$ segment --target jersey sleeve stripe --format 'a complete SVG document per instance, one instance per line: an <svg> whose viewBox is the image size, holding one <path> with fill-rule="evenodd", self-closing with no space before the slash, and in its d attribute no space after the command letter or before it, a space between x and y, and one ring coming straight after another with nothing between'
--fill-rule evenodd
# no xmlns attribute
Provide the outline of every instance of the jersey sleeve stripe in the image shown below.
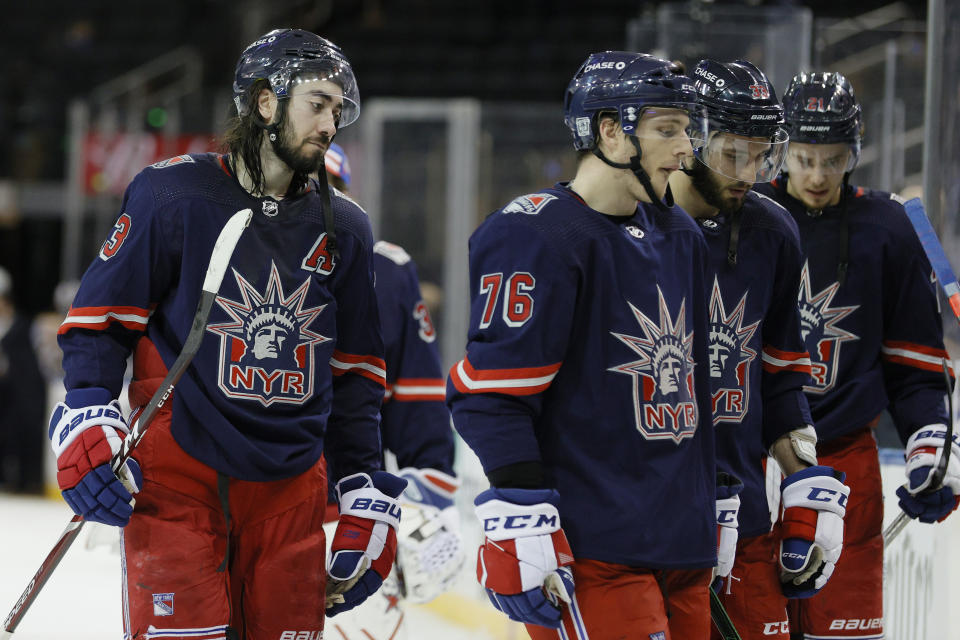
<svg viewBox="0 0 960 640"><path fill-rule="evenodd" d="M894 363L929 371L942 371L942 361L945 357L949 361L949 356L945 350L939 349L902 341L885 341L881 347L881 353L884 360ZM953 376L953 371L951 366L949 375Z"/></svg>
<svg viewBox="0 0 960 640"><path fill-rule="evenodd" d="M809 374L812 372L811 365L811 361L807 352L793 352L783 351L765 344L761 357L763 369L769 373L775 373L783 371L794 371Z"/></svg>
<svg viewBox="0 0 960 640"><path fill-rule="evenodd" d="M58 330L58 334L64 334L72 328L82 328L100 330L107 328L111 323L118 323L129 329L142 331L145 329L151 313L146 309L129 306L118 306L116 307L85 307L71 308Z"/></svg>
<svg viewBox="0 0 960 640"><path fill-rule="evenodd" d="M541 367L509 369L475 370L465 357L451 368L450 377L455 387L462 393L486 393L493 392L519 396L537 394L547 389L563 363L557 363Z"/></svg>
<svg viewBox="0 0 960 640"><path fill-rule="evenodd" d="M431 401L445 401L446 388L444 380L440 379L400 378L389 388L393 400L400 402Z"/></svg>
<svg viewBox="0 0 960 640"><path fill-rule="evenodd" d="M368 378L386 388L385 362L381 359L373 356L361 356L350 354L335 350L329 362L335 376L339 376L352 372Z"/></svg>

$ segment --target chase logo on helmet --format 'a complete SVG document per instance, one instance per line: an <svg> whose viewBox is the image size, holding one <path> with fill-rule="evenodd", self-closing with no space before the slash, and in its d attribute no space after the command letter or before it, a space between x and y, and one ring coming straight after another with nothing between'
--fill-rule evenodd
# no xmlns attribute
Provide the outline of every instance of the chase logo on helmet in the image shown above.
<svg viewBox="0 0 960 640"><path fill-rule="evenodd" d="M600 62L587 65L583 68L585 73L600 69L612 69L621 70L626 67L626 63L622 61L614 62L606 61L608 62Z"/></svg>
<svg viewBox="0 0 960 640"><path fill-rule="evenodd" d="M222 296L217 296L217 304L230 316L231 320L209 325L206 330L221 336L218 386L228 397L259 401L264 407L274 403L302 404L313 395L314 375L314 347L331 339L308 329L327 305L304 309L312 278L308 278L289 295L285 295L276 265L271 263L270 277L262 294L234 269L234 276L241 293L241 300L232 300Z"/></svg>

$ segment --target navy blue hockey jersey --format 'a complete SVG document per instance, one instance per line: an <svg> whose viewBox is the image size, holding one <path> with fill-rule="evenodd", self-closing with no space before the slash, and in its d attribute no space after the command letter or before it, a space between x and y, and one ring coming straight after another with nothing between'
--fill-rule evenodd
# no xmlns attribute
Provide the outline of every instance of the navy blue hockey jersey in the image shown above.
<svg viewBox="0 0 960 640"><path fill-rule="evenodd" d="M253 197L240 186L221 155L179 156L144 169L128 187L116 225L84 276L72 308L60 329L66 388L102 387L119 394L128 356L136 345L134 388L138 373L153 371L154 387L179 353L191 326L213 243L226 220L239 209L253 208L254 218L239 240L210 316L198 354L174 391L172 405L172 434L186 452L224 474L244 480L263 481L299 475L319 459L324 446L336 451L344 474L379 468L379 410L385 385L383 349L373 283L373 244L369 222L363 211L351 201L334 193L333 204L340 258L335 265L327 249L321 199L315 190L279 201Z"/></svg>
<svg viewBox="0 0 960 640"><path fill-rule="evenodd" d="M770 528L763 463L770 445L780 436L813 423L803 389L810 377L810 360L804 345L795 294L799 286L802 262L799 238L795 222L782 207L766 197L749 191L739 215L740 226L736 263L731 265L728 260L732 219L724 214L698 220L710 248L709 281L713 282L710 298L709 368L712 385L714 422L717 427L717 465L744 481L739 516L740 538L765 534Z"/></svg>
<svg viewBox="0 0 960 640"><path fill-rule="evenodd" d="M808 213L802 202L787 194L785 174L773 183L756 187L785 206L797 223L805 256L798 301L805 339L812 363L812 382L806 389L820 442L825 442L866 425L887 407L904 442L917 428L946 420L941 359L946 356L932 270L900 201L889 193L848 186L845 196L849 234L849 266L844 284L838 278L842 220L840 206L828 207L819 214Z"/></svg>
<svg viewBox="0 0 960 640"><path fill-rule="evenodd" d="M384 339L387 387L383 404L381 428L384 447L395 454L399 467L434 468L453 476L454 441L449 414L445 404L445 382L436 341L436 332L421 294L415 264L401 247L379 240L374 246L374 259L377 295Z"/></svg>
<svg viewBox="0 0 960 640"><path fill-rule="evenodd" d="M715 456L706 352L708 328L705 276L708 247L692 219L677 207L666 214L642 202L633 216L613 217L592 210L564 184L516 199L487 218L470 239L471 317L466 356L451 369L447 389L455 426L488 473L514 463L541 462L548 484L559 491L561 522L576 557L653 568L710 567L716 563Z"/></svg>

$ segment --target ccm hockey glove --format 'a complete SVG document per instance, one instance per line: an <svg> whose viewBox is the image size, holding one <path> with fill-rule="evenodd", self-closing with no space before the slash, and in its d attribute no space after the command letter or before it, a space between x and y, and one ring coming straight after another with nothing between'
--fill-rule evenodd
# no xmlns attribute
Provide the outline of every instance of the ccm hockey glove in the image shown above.
<svg viewBox="0 0 960 640"><path fill-rule="evenodd" d="M142 484L142 476L138 463L130 457L116 475L111 468L111 461L121 447L123 438L130 432L117 402L106 389L98 388L69 390L64 402L57 404L50 419L49 434L58 469L57 478L64 499L75 513L87 520L122 527L128 523L135 503L132 494L138 492Z"/></svg>
<svg viewBox="0 0 960 640"><path fill-rule="evenodd" d="M740 506L739 494L745 486L736 477L724 472L719 472L717 480L716 499L716 513L718 529L718 563L714 570L714 578L713 587L718 593L721 589L724 580L729 576L734 564L738 537L738 514Z"/></svg>
<svg viewBox="0 0 960 640"><path fill-rule="evenodd" d="M481 522L486 537L478 552L477 570L478 580L485 589L492 604L515 621L559 629L561 622L561 602L570 603L574 590L574 581L568 565L573 565L574 559L565 535L561 528L557 504L560 498L555 490L534 489L491 488L479 494L475 500L477 516Z"/></svg>
<svg viewBox="0 0 960 640"><path fill-rule="evenodd" d="M926 523L931 523L943 520L955 509L960 501L960 434L953 433L952 448L942 486L938 487L930 487L936 465L942 454L947 428L942 424L932 424L921 428L909 438L906 448L906 471L907 482L897 490L901 509L910 516Z"/></svg>
<svg viewBox="0 0 960 640"><path fill-rule="evenodd" d="M336 488L340 511L339 522L335 532L327 565L326 615L330 617L357 606L378 590L392 569L397 549L397 530L400 521L401 509L398 499L408 481L386 472L377 471L372 474L358 473L341 479Z"/></svg>
<svg viewBox="0 0 960 640"><path fill-rule="evenodd" d="M780 550L781 586L787 598L809 598L818 592L828 581L840 556L843 539L843 520L850 489L843 482L846 475L826 466L812 466L787 476L781 483L783 514Z"/></svg>
<svg viewBox="0 0 960 640"><path fill-rule="evenodd" d="M397 562L406 598L414 603L426 603L451 587L465 560L465 553L460 531L460 517L454 505L453 496L460 483L456 478L435 469L404 468L397 472L399 476L407 480L408 484L401 497L403 516L399 528Z"/></svg>

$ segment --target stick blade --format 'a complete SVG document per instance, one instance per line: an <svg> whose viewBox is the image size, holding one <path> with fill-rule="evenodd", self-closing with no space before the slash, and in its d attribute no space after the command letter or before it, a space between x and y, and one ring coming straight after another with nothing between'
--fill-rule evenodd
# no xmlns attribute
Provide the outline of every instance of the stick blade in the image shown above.
<svg viewBox="0 0 960 640"><path fill-rule="evenodd" d="M219 289L235 247L244 229L248 226L252 216L252 210L248 208L234 213L224 226L215 242L202 288L204 292L216 294Z"/></svg>

